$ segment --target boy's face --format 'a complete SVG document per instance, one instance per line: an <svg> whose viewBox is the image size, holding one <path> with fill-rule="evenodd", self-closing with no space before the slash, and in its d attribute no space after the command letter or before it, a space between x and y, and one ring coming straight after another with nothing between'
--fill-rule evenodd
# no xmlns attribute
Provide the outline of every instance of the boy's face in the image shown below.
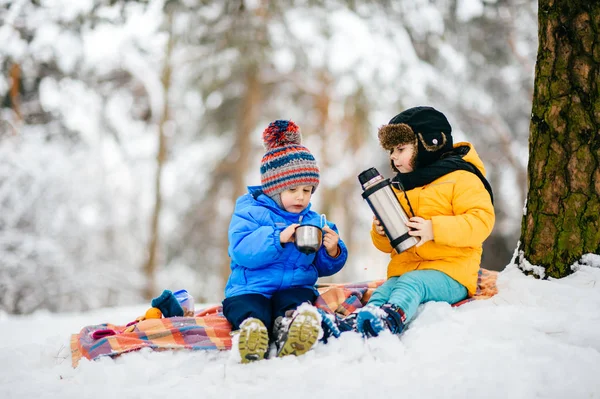
<svg viewBox="0 0 600 399"><path fill-rule="evenodd" d="M294 213L299 213L305 209L309 204L313 189L313 185L300 185L281 192L280 196L283 207L287 212Z"/></svg>
<svg viewBox="0 0 600 399"><path fill-rule="evenodd" d="M402 144L395 147L391 150L390 157L394 165L400 173L405 173L412 172L414 169L416 154L415 144Z"/></svg>

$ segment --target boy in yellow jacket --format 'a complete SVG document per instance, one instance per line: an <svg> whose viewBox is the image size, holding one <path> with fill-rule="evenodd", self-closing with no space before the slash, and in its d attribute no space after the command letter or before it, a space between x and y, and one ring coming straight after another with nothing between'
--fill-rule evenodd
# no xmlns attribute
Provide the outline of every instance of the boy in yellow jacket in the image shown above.
<svg viewBox="0 0 600 399"><path fill-rule="evenodd" d="M386 328L393 333L400 333L415 314L419 305L429 301L455 303L475 293L482 252L482 244L492 231L495 219L492 191L485 177L484 165L471 144L464 142L453 144L450 125L444 114L430 107L415 107L401 112L378 130L380 145L390 153L391 167L397 174L392 181L392 186L403 207L411 217L407 225L411 230L409 234L421 239L417 245L399 254L392 247L379 221L375 218L371 232L372 241L378 249L392 255L387 270L387 281L374 292L368 303L356 316L356 329L366 337L376 336Z"/></svg>

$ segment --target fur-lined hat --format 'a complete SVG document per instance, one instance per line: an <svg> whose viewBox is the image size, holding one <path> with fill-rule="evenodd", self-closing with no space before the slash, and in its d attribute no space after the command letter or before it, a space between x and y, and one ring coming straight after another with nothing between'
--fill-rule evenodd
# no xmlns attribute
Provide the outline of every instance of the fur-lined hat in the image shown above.
<svg viewBox="0 0 600 399"><path fill-rule="evenodd" d="M405 110L391 119L388 124L381 127L378 132L378 136L380 144L384 149L391 151L399 145L406 144L415 144L417 149L413 163L415 167L422 167L427 166L438 160L445 153L452 150L453 146L453 139L451 133L452 129L445 115L431 107L420 106ZM392 161L392 167L397 173L398 171L395 167Z"/></svg>

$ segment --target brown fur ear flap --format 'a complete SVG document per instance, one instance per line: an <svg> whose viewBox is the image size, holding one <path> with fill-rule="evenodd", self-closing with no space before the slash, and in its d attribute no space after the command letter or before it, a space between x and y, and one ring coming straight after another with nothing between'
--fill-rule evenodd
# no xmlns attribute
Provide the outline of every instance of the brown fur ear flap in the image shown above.
<svg viewBox="0 0 600 399"><path fill-rule="evenodd" d="M381 126L378 132L378 138L381 146L388 151L399 145L411 143L417 145L417 138L411 127L403 123L398 124L389 124Z"/></svg>

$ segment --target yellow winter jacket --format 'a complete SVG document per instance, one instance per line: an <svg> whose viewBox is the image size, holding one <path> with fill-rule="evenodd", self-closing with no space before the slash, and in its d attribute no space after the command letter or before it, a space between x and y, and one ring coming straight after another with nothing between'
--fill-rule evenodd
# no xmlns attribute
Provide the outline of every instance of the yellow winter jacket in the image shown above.
<svg viewBox="0 0 600 399"><path fill-rule="evenodd" d="M482 244L491 233L495 220L495 215L490 196L480 179L474 173L462 170L457 170L441 177L427 185L415 188L406 192L416 216L432 221L434 239L418 247L413 247L399 254L392 247L388 238L377 233L373 224L371 232L372 241L379 250L392 255L388 265L387 278L398 276L410 271L429 269L442 271L466 287L470 297L475 293L482 252ZM470 142L455 143L454 147L469 146L471 150L462 158L477 167L485 177L485 167ZM394 190L406 212L410 213L404 194L398 190Z"/></svg>

